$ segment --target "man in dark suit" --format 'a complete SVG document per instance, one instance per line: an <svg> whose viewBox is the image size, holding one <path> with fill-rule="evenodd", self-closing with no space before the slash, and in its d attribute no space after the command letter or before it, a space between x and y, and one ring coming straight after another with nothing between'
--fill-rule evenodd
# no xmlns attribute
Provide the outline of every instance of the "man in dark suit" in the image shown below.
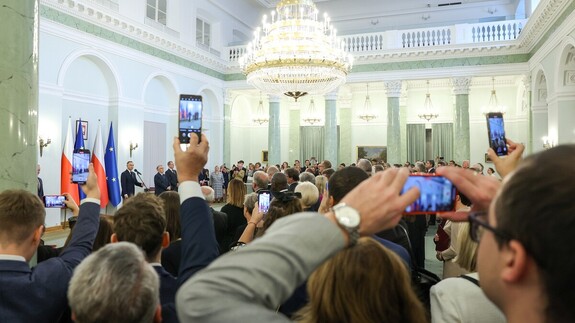
<svg viewBox="0 0 575 323"><path fill-rule="evenodd" d="M154 184L155 186L154 191L156 196L161 194L162 192L166 191L171 190L171 187L168 179L165 173L164 174L164 169L163 165L159 165L156 167L157 173L154 177Z"/></svg>
<svg viewBox="0 0 575 323"><path fill-rule="evenodd" d="M74 268L91 253L93 243L98 229L100 205L100 192L92 163L90 164L87 182L81 186L86 196L80 207L79 216L70 243L59 256L45 261L30 269L28 264L38 247L44 229L45 215L44 206L36 196L29 192L21 190L7 190L0 193L0 322L57 322L67 306L67 290Z"/></svg>
<svg viewBox="0 0 575 323"><path fill-rule="evenodd" d="M37 190L38 197L42 198L44 195L43 183L42 179L38 176L40 173L41 168L39 164L37 164L37 179L38 183Z"/></svg>
<svg viewBox="0 0 575 323"><path fill-rule="evenodd" d="M435 164L434 160L427 160L425 164L426 172L429 174L434 174L435 172L435 167L434 169Z"/></svg>
<svg viewBox="0 0 575 323"><path fill-rule="evenodd" d="M289 186L288 189L289 191L294 192L299 182L299 176L300 174L298 170L294 168L289 168L285 170L285 174L287 177L287 182Z"/></svg>
<svg viewBox="0 0 575 323"><path fill-rule="evenodd" d="M121 194L124 200L134 195L135 193L135 186L142 187L142 183L138 182L136 175L134 171L134 163L131 161L127 161L127 168L121 175Z"/></svg>
<svg viewBox="0 0 575 323"><path fill-rule="evenodd" d="M201 190L204 197L209 206L213 219L215 233L216 239L220 247L220 254L222 254L226 251L228 246L223 246L224 239L227 231L228 223L228 219L226 213L214 210L212 206L215 199L214 195L215 193L212 187L206 186L201 186Z"/></svg>
<svg viewBox="0 0 575 323"><path fill-rule="evenodd" d="M168 168L165 173L168 179L169 185L170 185L172 190L174 191L178 191L178 183L177 172L174 168L174 162L170 160L167 164Z"/></svg>

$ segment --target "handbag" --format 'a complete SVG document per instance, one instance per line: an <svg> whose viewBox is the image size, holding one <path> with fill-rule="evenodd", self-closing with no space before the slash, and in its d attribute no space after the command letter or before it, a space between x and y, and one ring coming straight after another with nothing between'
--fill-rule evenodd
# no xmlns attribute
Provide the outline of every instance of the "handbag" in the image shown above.
<svg viewBox="0 0 575 323"><path fill-rule="evenodd" d="M435 246L436 244L435 250L440 252L445 250L449 248L450 244L451 244L450 237L446 232L444 228L446 221L447 220L442 220L442 221L438 227L434 239Z"/></svg>

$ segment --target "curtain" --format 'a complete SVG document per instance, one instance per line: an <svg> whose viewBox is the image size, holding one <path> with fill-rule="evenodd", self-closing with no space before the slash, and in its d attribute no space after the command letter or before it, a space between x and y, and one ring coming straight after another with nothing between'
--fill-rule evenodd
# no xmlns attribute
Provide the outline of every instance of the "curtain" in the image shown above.
<svg viewBox="0 0 575 323"><path fill-rule="evenodd" d="M316 157L318 161L323 161L324 157L324 133L325 135L324 127L320 126L300 126L300 159L303 161L312 157Z"/></svg>
<svg viewBox="0 0 575 323"><path fill-rule="evenodd" d="M425 161L425 146L426 142L425 131L425 124L407 124L407 160L413 163L418 160Z"/></svg>
<svg viewBox="0 0 575 323"><path fill-rule="evenodd" d="M165 159L167 149L166 144L166 124L154 122L144 121L144 128L143 135L144 133L143 147L135 150L135 153L143 153L143 166L135 164L135 168L140 170L143 174L142 177L146 185L150 187L154 186L154 177L156 173L156 169L157 165L165 165L167 161ZM123 165L121 161L119 165Z"/></svg>
<svg viewBox="0 0 575 323"><path fill-rule="evenodd" d="M433 158L439 156L443 158L448 161L453 159L453 123L438 123L436 124L432 124L432 144Z"/></svg>

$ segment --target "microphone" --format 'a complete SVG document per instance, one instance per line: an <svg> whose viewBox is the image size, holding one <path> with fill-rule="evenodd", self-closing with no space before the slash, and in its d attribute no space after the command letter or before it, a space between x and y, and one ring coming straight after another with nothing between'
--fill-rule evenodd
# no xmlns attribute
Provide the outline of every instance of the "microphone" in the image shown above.
<svg viewBox="0 0 575 323"><path fill-rule="evenodd" d="M143 175L136 169L134 169L134 172L140 175Z"/></svg>

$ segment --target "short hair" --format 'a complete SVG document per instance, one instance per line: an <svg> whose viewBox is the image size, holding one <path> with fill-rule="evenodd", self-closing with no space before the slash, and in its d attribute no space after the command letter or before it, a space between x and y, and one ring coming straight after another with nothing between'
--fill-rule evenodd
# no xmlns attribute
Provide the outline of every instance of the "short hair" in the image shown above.
<svg viewBox="0 0 575 323"><path fill-rule="evenodd" d="M163 239L163 234L166 229L166 221L164 217L164 212L162 200L153 194L141 193L127 200L123 206L115 214L115 221L114 230L118 241L124 241L131 242L142 248L148 261L153 261L156 255L161 251Z"/></svg>
<svg viewBox="0 0 575 323"><path fill-rule="evenodd" d="M133 163L133 161L129 160L128 162L127 160L126 166L127 166L131 163Z"/></svg>
<svg viewBox="0 0 575 323"><path fill-rule="evenodd" d="M163 205L166 222L166 231L169 233L171 242L178 240L181 236L180 208L180 197L178 193L174 191L166 191L161 193L158 197L163 200Z"/></svg>
<svg viewBox="0 0 575 323"><path fill-rule="evenodd" d="M0 195L0 243L20 243L26 240L38 228L45 223L45 209L43 204L37 195L24 190L5 190Z"/></svg>
<svg viewBox="0 0 575 323"><path fill-rule="evenodd" d="M275 174L279 172L279 168L275 166L272 165L268 167L267 172L267 173L270 178Z"/></svg>
<svg viewBox="0 0 575 323"><path fill-rule="evenodd" d="M433 168L435 165L435 161L432 159L426 161L429 162Z"/></svg>
<svg viewBox="0 0 575 323"><path fill-rule="evenodd" d="M270 188L272 192L279 192L283 190L288 189L287 177L284 173L278 172L273 175L271 179L271 188Z"/></svg>
<svg viewBox="0 0 575 323"><path fill-rule="evenodd" d="M316 178L312 173L308 172L304 172L299 175L299 181L302 182L310 182L314 184L315 184L316 180Z"/></svg>
<svg viewBox="0 0 575 323"><path fill-rule="evenodd" d="M168 167L170 164L173 164L173 160L172 162L171 160L167 162Z"/></svg>
<svg viewBox="0 0 575 323"><path fill-rule="evenodd" d="M357 163L357 167L363 170L369 175L373 174L372 173L372 164L369 160L365 159L360 159Z"/></svg>
<svg viewBox="0 0 575 323"><path fill-rule="evenodd" d="M575 163L575 145L561 145L527 157L504 183L496 200L494 207L496 217L497 229L523 245L529 257L533 259L539 269L540 281L547 299L546 321L553 322L573 321L575 317L575 308L572 304L575 297L575 291L570 283L571 273L575 272L575 262L568 258L575 253L575 245L572 240L572 234L575 230L575 183L575 173L556 170L570 170ZM503 245L501 238L495 237L499 244Z"/></svg>
<svg viewBox="0 0 575 323"><path fill-rule="evenodd" d="M374 166L374 170L376 174L377 173L385 170L384 166L380 164L378 164Z"/></svg>
<svg viewBox="0 0 575 323"><path fill-rule="evenodd" d="M335 170L331 168L327 168L323 170L321 174L329 179L335 172Z"/></svg>
<svg viewBox="0 0 575 323"><path fill-rule="evenodd" d="M313 184L309 182L302 182L297 185L294 192L299 192L302 196L301 198L302 208L307 209L314 205L318 201L319 197L319 191L317 187Z"/></svg>
<svg viewBox="0 0 575 323"><path fill-rule="evenodd" d="M328 180L327 177L326 177L322 175L319 175L315 177L315 184L318 189L319 194L322 196L326 187L326 184Z"/></svg>
<svg viewBox="0 0 575 323"><path fill-rule="evenodd" d="M84 259L76 268L70 282L67 294L70 306L76 322L80 323L113 322L124 322L128 323L145 322L152 322L159 303L159 279L155 270L146 262L142 253L135 245L125 242L109 244Z"/></svg>
<svg viewBox="0 0 575 323"><path fill-rule="evenodd" d="M255 193L250 193L245 195L244 200L244 206L248 211L250 214L252 213L255 206L255 204L258 200L258 194L254 192Z"/></svg>
<svg viewBox="0 0 575 323"><path fill-rule="evenodd" d="M210 203L214 202L215 198L215 193L214 189L209 186L202 186L201 188L202 194L207 202Z"/></svg>
<svg viewBox="0 0 575 323"><path fill-rule="evenodd" d="M326 169L328 168L332 168L332 165L330 161L329 160L325 160L321 163Z"/></svg>
<svg viewBox="0 0 575 323"><path fill-rule="evenodd" d="M295 181L299 181L300 173L297 169L293 168L287 168L285 171L285 175L289 178L290 178Z"/></svg>
<svg viewBox="0 0 575 323"><path fill-rule="evenodd" d="M268 175L264 172L260 170L257 171L253 173L253 184L254 182L256 186L261 189L267 189L269 181L269 179Z"/></svg>
<svg viewBox="0 0 575 323"><path fill-rule="evenodd" d="M240 164L238 163L244 164L244 161L242 160L240 160L236 163Z"/></svg>
<svg viewBox="0 0 575 323"><path fill-rule="evenodd" d="M350 166L342 169L334 173L331 177L328 182L329 189L328 190L329 195L334 199L334 205L338 203L348 193L360 183L369 178L368 177L367 173L361 169L357 167Z"/></svg>
<svg viewBox="0 0 575 323"><path fill-rule="evenodd" d="M424 163L420 161L419 161L417 162L416 162L413 168L414 168L416 172L424 173L426 172Z"/></svg>
<svg viewBox="0 0 575 323"><path fill-rule="evenodd" d="M227 203L241 208L243 205L244 197L247 191L244 181L234 178L229 182L227 192Z"/></svg>

